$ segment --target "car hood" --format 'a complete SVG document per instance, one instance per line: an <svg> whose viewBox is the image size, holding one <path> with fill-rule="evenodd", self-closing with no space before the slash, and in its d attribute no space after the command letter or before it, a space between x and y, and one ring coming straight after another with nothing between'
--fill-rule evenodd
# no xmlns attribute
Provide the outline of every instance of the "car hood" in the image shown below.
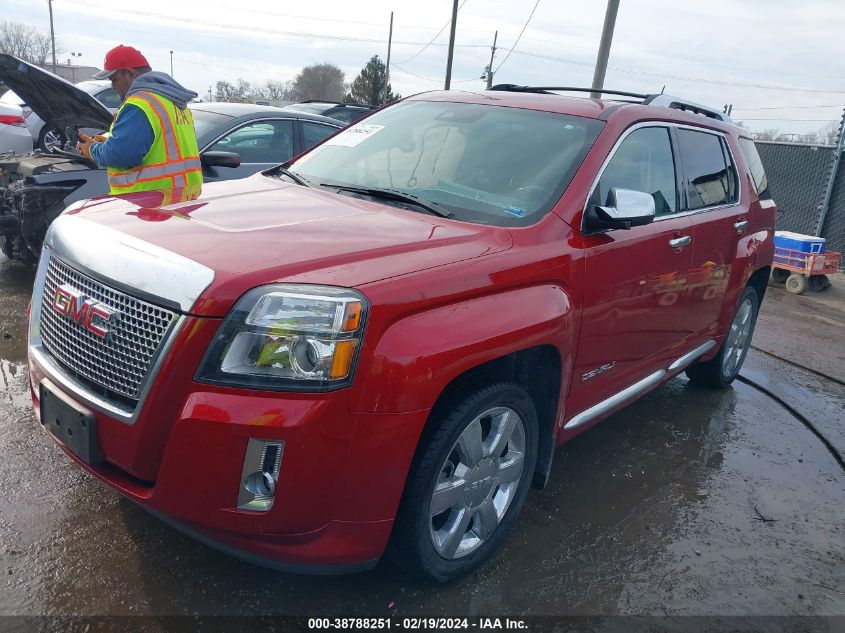
<svg viewBox="0 0 845 633"><path fill-rule="evenodd" d="M66 80L33 65L7 54L0 54L0 80L19 96L41 119L63 129L67 126L86 128L108 129L113 119L112 114L91 95L81 90Z"/></svg>
<svg viewBox="0 0 845 633"><path fill-rule="evenodd" d="M149 295L172 299L185 311L204 316L223 316L244 292L259 285L282 282L356 287L381 280L509 249L514 244L508 229L460 222L297 185L259 174L250 178L204 185L201 198L162 205L172 193L152 192L94 199L73 205L53 224L47 245L65 243L64 253L86 268ZM150 253L143 262L125 266L115 261L134 257L140 250ZM171 298L161 288L180 287Z"/></svg>

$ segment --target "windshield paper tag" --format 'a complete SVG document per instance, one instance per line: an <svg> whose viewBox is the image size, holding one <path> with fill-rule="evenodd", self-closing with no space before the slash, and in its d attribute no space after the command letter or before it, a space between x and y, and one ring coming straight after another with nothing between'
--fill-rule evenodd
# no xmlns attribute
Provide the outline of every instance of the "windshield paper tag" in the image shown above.
<svg viewBox="0 0 845 633"><path fill-rule="evenodd" d="M511 206L505 209L505 212L515 217L522 218L526 216L527 212L523 209Z"/></svg>
<svg viewBox="0 0 845 633"><path fill-rule="evenodd" d="M326 141L323 145L326 146L332 145L337 146L354 147L383 129L386 126L380 125L357 125L346 129Z"/></svg>

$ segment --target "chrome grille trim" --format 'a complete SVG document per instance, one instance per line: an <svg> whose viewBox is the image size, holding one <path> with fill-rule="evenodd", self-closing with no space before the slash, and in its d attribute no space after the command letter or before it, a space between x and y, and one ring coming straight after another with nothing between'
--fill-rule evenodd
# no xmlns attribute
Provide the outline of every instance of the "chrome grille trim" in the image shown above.
<svg viewBox="0 0 845 633"><path fill-rule="evenodd" d="M46 261L41 261L45 271L41 296L44 300L37 315L42 353L49 355L67 376L84 387L99 399L113 404L124 410L134 410L141 397L164 345L174 331L179 315L175 312L129 295L76 270L53 254L48 254ZM52 300L60 284L69 284L89 297L121 313L121 320L111 327L109 338L101 338L80 325L62 316L52 308Z"/></svg>

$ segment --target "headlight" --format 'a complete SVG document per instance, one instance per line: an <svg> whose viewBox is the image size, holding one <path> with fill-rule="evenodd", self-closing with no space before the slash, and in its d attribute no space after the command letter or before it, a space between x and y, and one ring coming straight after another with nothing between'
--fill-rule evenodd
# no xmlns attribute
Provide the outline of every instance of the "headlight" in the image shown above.
<svg viewBox="0 0 845 633"><path fill-rule="evenodd" d="M267 286L254 289L241 298L223 322L208 351L197 375L197 380L210 383L258 389L283 390L324 390L347 386L351 381L368 311L367 300L359 293L352 290L332 287L290 284Z"/></svg>

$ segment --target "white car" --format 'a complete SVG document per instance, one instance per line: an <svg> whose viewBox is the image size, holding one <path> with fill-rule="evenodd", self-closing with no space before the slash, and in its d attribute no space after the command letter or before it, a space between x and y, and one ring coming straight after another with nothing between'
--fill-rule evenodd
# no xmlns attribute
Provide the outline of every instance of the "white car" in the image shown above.
<svg viewBox="0 0 845 633"><path fill-rule="evenodd" d="M0 103L0 154L12 153L21 155L31 153L33 148L33 138L28 131L22 110L18 105L6 103Z"/></svg>
<svg viewBox="0 0 845 633"><path fill-rule="evenodd" d="M63 147L65 140L64 130L53 124L48 125L15 93L10 90L0 97L0 104L13 104L22 108L27 128L35 142L35 147L48 152ZM90 80L77 83L76 87L90 94L113 114L117 111L121 101L119 96L113 88L108 80Z"/></svg>

